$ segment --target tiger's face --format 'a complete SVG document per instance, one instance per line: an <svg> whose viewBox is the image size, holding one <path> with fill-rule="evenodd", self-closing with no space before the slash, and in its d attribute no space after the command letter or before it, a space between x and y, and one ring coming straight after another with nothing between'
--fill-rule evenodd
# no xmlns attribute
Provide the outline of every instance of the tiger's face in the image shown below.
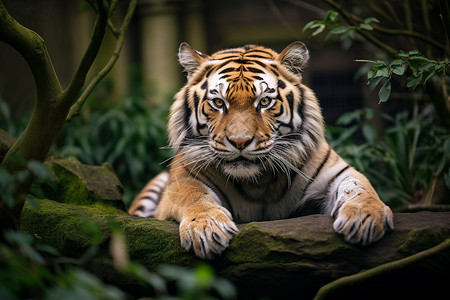
<svg viewBox="0 0 450 300"><path fill-rule="evenodd" d="M294 168L292 161L296 161L317 145L323 134L321 114L313 116L313 128L304 128L305 118L311 117L310 112L317 103L311 91L302 85L300 72L308 60L308 53L303 43L293 43L280 54L270 49L252 45L239 48L220 51L210 56L205 55L182 43L180 49L180 61L188 74L188 84L176 95L176 100L172 107L169 123L169 132L172 146L183 153L186 165L195 163L194 170L209 166L211 163L226 176L236 179L247 179L256 178L265 171L287 173ZM310 104L304 100L310 92L313 100Z"/></svg>

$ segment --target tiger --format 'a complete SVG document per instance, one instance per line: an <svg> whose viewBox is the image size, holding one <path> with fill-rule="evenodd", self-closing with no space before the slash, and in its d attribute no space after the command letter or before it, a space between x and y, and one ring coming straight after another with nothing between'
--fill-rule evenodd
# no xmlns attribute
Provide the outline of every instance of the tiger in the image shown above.
<svg viewBox="0 0 450 300"><path fill-rule="evenodd" d="M379 197L367 178L339 156L326 140L324 132L324 121L319 103L313 91L302 83L302 73L308 62L310 55L304 43L298 41L290 44L280 53L263 46L251 45L223 50L207 55L184 43L180 45L178 53L179 61L187 76L187 82L176 95L169 112L168 129L169 142L174 154L169 165L169 172L164 171L151 180L133 200L128 211L131 215L178 221L179 225L179 235L182 247L202 259L212 259L220 255L229 245L231 240L239 231L236 224L257 221L277 220L319 213L330 215L333 219L333 230L344 237L347 242L365 246L377 241L394 228L392 211Z"/></svg>

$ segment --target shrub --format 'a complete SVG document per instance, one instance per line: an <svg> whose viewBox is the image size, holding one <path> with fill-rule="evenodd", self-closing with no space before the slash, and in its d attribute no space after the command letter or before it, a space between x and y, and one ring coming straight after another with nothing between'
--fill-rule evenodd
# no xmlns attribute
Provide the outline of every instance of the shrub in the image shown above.
<svg viewBox="0 0 450 300"><path fill-rule="evenodd" d="M412 114L406 111L397 114L393 117L386 115L381 116L389 123L385 129L377 130L372 122L375 116L375 111L367 108L350 112L341 116L335 127L328 126L327 133L331 144L340 155L368 177L383 200L393 207L397 207L416 203L420 203L425 205L442 201L448 195L450 188L450 130L434 124L435 119L434 111L430 106L420 112L416 111ZM362 142L356 143L352 137L358 134L362 135ZM439 178L443 179L444 182L439 182ZM438 186L444 186L440 190Z"/></svg>
<svg viewBox="0 0 450 300"><path fill-rule="evenodd" d="M109 162L124 186L124 200L127 205L147 181L163 169L163 162L170 157L170 151L161 149L167 144L166 132L167 112L167 107L152 107L143 98L136 97L124 99L114 106L86 112L78 118L73 119L73 124L64 128L57 140L54 152L63 154L65 156L75 156L83 163L91 165L100 165L104 162Z"/></svg>

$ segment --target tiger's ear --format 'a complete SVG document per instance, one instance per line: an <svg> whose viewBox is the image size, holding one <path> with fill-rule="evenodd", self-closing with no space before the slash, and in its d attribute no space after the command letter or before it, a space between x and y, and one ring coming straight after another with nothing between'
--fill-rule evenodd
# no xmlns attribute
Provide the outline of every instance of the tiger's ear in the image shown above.
<svg viewBox="0 0 450 300"><path fill-rule="evenodd" d="M301 73L306 66L308 62L309 58L309 52L304 43L297 41L290 44L278 55L277 60L281 63L285 65L289 70L296 74Z"/></svg>
<svg viewBox="0 0 450 300"><path fill-rule="evenodd" d="M193 48L188 44L184 42L180 44L178 55L179 61L182 66L187 74L188 77L205 61L209 58L209 56L202 53Z"/></svg>

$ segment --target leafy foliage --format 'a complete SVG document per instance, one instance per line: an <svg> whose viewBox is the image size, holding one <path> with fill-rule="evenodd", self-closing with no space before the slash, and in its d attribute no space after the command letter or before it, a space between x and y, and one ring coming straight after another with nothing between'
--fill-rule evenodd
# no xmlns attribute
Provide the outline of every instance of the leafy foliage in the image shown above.
<svg viewBox="0 0 450 300"><path fill-rule="evenodd" d="M427 58L417 50L413 50L408 52L400 51L396 58L392 62L388 64L381 60L356 60L357 62L361 62L374 64L368 72L367 75L369 84L376 86L381 83L381 87L378 94L380 103L387 101L391 93L391 81L392 75L403 76L409 68L410 71L407 77L406 87L413 89L420 85L425 86L428 80L432 78L434 75L445 76L446 67L450 66L450 62L439 60L431 60Z"/></svg>
<svg viewBox="0 0 450 300"><path fill-rule="evenodd" d="M402 112L393 117L386 115L382 116L390 125L381 130L377 130L373 123L376 111L366 108L342 115L338 121L339 127L328 127L327 133L332 145L340 155L368 177L382 199L391 206L397 207L420 202L426 202L426 197L430 197L434 185L430 183L440 175L443 175L447 192L450 190L450 133L447 129L434 124L434 114L432 109L426 109L412 116L407 112ZM363 139L361 143L355 143L352 137L360 133ZM441 197L446 197L445 191Z"/></svg>
<svg viewBox="0 0 450 300"><path fill-rule="evenodd" d="M25 168L18 172L11 174L3 168L0 168L0 209L3 204L7 208L12 208L14 205L16 196L16 187L20 184L29 181L34 182L30 191L30 195L27 199L28 203L33 207L38 208L38 206L31 196L42 197L44 193L41 185L44 181L49 188L54 188L55 185L51 178L49 171L43 164L37 161L30 161L26 162L23 158L17 156L13 158L18 164L25 166Z"/></svg>
<svg viewBox="0 0 450 300"><path fill-rule="evenodd" d="M25 116L18 117L13 115L9 107L7 102L0 97L0 128L1 128L13 136L18 137L24 130L28 120L29 120L29 116L25 115Z"/></svg>
<svg viewBox="0 0 450 300"><path fill-rule="evenodd" d="M368 84L381 85L379 92L378 91L379 102L384 102L388 100L391 94L391 81L392 75L403 76L407 76L406 87L413 89L420 85L424 87L427 83L435 74L443 78L446 76L446 69L450 66L450 62L446 60L432 59L428 58L416 49L409 51L401 50L397 51L391 48L396 54L395 59L389 63L382 60L372 60L358 59L357 62L361 62L374 64L368 72ZM360 20L357 25L349 25L341 20L338 12L331 10L330 9L322 20L315 20L308 23L303 27L303 32L313 29L312 36L316 36L328 30L325 40L328 40L332 36L339 36L341 41L348 40L355 40L356 34L375 30L372 24L381 22L375 17L370 17Z"/></svg>
<svg viewBox="0 0 450 300"><path fill-rule="evenodd" d="M170 151L160 149L167 144L166 135L166 122L167 108L161 108L151 107L143 98L136 97L125 99L113 107L100 109L91 111L72 121L70 128L64 128L57 140L55 152L59 152L65 156L75 156L83 163L93 165L100 165L107 161L113 166L115 171L125 188L125 201L127 205L147 181L163 169L162 162L168 159Z"/></svg>
<svg viewBox="0 0 450 300"><path fill-rule="evenodd" d="M367 18L360 22L358 26L352 26L346 25L342 23L338 13L330 9L322 20L315 20L309 22L303 27L302 32L309 30L314 30L311 36L316 36L322 33L326 30L328 31L327 35L325 36L325 40L328 40L331 36L336 35L340 36L340 40L343 41L349 38L353 40L356 35L356 31L358 28L371 31L373 28L371 23L379 23L379 20L373 17Z"/></svg>

